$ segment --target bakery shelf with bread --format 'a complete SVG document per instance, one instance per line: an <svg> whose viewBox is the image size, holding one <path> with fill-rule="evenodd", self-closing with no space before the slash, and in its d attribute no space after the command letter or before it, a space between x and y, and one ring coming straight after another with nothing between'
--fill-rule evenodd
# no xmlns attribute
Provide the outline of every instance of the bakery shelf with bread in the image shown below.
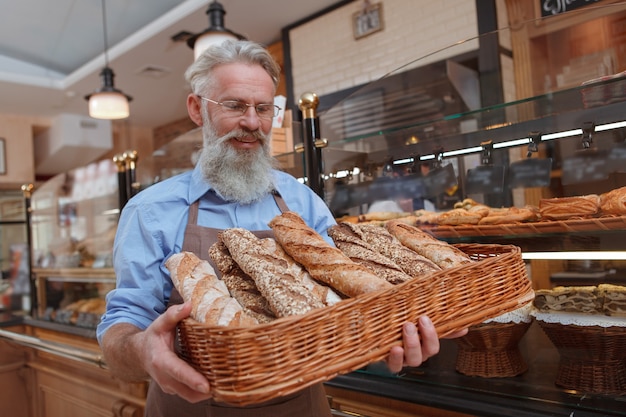
<svg viewBox="0 0 626 417"><path fill-rule="evenodd" d="M401 325L407 321L416 321L422 314L428 314L441 336L513 310L529 302L534 296L518 246L463 244L454 246L456 255L463 254L464 261L455 266L428 272L398 284L392 284L343 253L305 225L297 214L288 212L276 217L270 224L274 231L276 242L317 281L334 289L342 299L329 305L318 306L294 315L286 315L261 324L230 326L209 325L193 318L185 319L178 328L183 357L204 374L210 382L216 400L241 405L254 404L292 393L305 387L361 368L386 357L391 347L401 343ZM275 261L277 266L265 265L260 275L269 280L272 273L298 275L288 269L284 259ZM256 261L237 252L250 252L250 248L242 248L225 242L234 260L244 263ZM266 260L274 258L257 247L251 252L262 253ZM244 265L242 269L256 274L250 267ZM272 307L273 312L280 317L280 310Z"/></svg>
<svg viewBox="0 0 626 417"><path fill-rule="evenodd" d="M592 194L570 197L548 198L540 200L538 206L492 208L468 198L457 203L453 209L441 212L418 210L411 213L396 213L393 219L409 224L418 226L438 238L449 239L470 237L511 236L515 237L548 234L582 233L626 230L626 187L621 187L598 195ZM358 223L370 223L383 224L389 220L385 213L370 213L366 216L357 216L344 220Z"/></svg>

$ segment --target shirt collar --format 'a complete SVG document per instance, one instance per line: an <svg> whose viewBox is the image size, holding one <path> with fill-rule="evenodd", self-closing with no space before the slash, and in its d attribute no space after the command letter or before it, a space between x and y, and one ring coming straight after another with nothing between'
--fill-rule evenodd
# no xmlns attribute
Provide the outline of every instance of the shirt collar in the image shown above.
<svg viewBox="0 0 626 417"><path fill-rule="evenodd" d="M191 177L188 196L190 204L198 200L210 190L213 188L211 186L204 177L200 164L196 164L192 172Z"/></svg>

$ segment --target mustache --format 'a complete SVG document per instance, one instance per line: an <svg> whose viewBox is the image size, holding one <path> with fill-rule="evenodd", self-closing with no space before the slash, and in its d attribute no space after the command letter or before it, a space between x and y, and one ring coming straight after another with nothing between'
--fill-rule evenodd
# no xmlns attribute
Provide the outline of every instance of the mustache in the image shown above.
<svg viewBox="0 0 626 417"><path fill-rule="evenodd" d="M266 134L259 130L251 131L247 131L243 129L237 129L231 131L225 135L217 138L217 142L221 144L231 139L236 139L243 138L251 136L260 141L264 144L268 142L271 134Z"/></svg>

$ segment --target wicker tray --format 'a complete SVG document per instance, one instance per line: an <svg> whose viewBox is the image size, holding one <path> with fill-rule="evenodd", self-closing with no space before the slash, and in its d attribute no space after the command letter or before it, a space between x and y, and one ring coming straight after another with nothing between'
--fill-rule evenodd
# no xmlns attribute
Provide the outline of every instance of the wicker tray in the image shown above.
<svg viewBox="0 0 626 417"><path fill-rule="evenodd" d="M609 216L605 217L584 219L574 219L559 221L546 221L519 223L496 225L475 225L441 226L419 225L420 228L428 232L438 238L454 238L480 236L514 236L561 233L588 232L615 230L626 230L626 216Z"/></svg>
<svg viewBox="0 0 626 417"><path fill-rule="evenodd" d="M488 378L501 377L511 377L519 375L527 371L528 367L522 355L518 344L527 331L531 323L530 321L517 323L494 323L480 324L469 328L467 335L455 340L458 346L456 362L456 371L469 376L476 376Z"/></svg>
<svg viewBox="0 0 626 417"><path fill-rule="evenodd" d="M626 394L626 327L615 326L611 327L591 326L565 325L537 320L543 330L559 352L560 358L555 384L564 388L585 392L607 394Z"/></svg>
<svg viewBox="0 0 626 417"><path fill-rule="evenodd" d="M293 393L313 384L329 380L338 375L356 370L386 357L391 347L401 344L401 325L407 321L416 322L421 315L428 314L440 336L468 327L517 308L533 299L534 295L518 246L461 244L458 247L479 262L468 264L436 273L422 279L409 281L387 290L345 300L326 308L315 310L303 316L285 317L270 323L246 328L210 327L189 319L183 320L179 326L181 355L207 377L211 385L215 400L241 406L262 402Z"/></svg>

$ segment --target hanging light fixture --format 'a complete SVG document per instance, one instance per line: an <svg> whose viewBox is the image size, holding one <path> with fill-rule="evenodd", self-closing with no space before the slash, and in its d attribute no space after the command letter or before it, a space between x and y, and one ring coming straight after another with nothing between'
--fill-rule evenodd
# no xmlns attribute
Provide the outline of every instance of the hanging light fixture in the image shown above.
<svg viewBox="0 0 626 417"><path fill-rule="evenodd" d="M217 1L213 1L209 6L206 13L209 18L209 22L210 26L202 32L191 36L187 40L188 46L194 50L194 59L197 59L200 54L210 46L214 44L220 43L228 39L234 39L245 40L245 37L230 30L224 27L224 16L226 13L222 5Z"/></svg>
<svg viewBox="0 0 626 417"><path fill-rule="evenodd" d="M89 103L89 115L94 118L101 119L121 119L129 117L129 102L133 99L114 87L114 71L109 67L108 56L106 17L105 0L102 0L102 15L103 27L104 49L105 66L100 73L102 84L101 88L92 93L84 97Z"/></svg>

